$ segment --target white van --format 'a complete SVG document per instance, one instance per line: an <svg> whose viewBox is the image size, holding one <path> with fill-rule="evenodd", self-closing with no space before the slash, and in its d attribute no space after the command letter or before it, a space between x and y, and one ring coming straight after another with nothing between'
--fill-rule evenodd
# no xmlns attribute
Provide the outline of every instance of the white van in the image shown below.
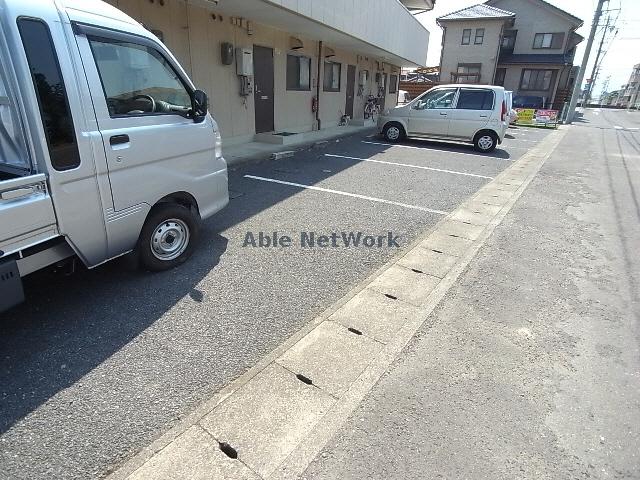
<svg viewBox="0 0 640 480"><path fill-rule="evenodd" d="M0 312L20 302L23 297L21 277L70 257L79 258L89 269L132 250L143 267L152 270L168 269L185 261L192 254L201 222L228 204L227 167L221 152L221 138L217 124L207 112L207 94L196 89L175 58L159 40L143 26L114 7L97 0L0 0Z"/></svg>
<svg viewBox="0 0 640 480"><path fill-rule="evenodd" d="M388 141L397 142L408 136L442 140L449 140L473 143L477 150L483 152L491 152L502 142L508 125L507 120L508 113L505 98L505 90L501 86L452 84L439 86L429 90L407 104L384 112L378 119L379 130Z"/></svg>

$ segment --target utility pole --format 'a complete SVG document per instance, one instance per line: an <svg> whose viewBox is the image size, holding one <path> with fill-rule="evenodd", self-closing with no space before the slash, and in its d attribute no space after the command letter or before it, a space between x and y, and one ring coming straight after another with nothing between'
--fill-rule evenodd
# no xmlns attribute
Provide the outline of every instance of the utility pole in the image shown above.
<svg viewBox="0 0 640 480"><path fill-rule="evenodd" d="M588 103L588 102L591 97L595 83L596 78L599 71L599 63L602 50L604 43L609 27L611 19L611 15L607 15L607 19L602 36L598 49L592 71L590 79L591 80L585 96L584 103L585 107Z"/></svg>
<svg viewBox="0 0 640 480"><path fill-rule="evenodd" d="M581 67L575 82L573 91L565 123L569 124L572 123L575 113L576 106L581 92L581 89L591 50L602 11L603 6L606 0L598 0L598 4L595 12L590 34L587 43Z"/></svg>

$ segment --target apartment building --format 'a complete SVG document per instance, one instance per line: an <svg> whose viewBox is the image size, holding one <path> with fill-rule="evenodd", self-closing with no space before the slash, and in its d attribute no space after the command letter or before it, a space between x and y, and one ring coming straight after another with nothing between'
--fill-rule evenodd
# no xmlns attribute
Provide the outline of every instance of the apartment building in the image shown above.
<svg viewBox="0 0 640 480"><path fill-rule="evenodd" d="M363 123L367 95L381 93L386 107L395 105L399 78L402 66L425 66L429 33L411 13L410 9L431 10L435 0L369 0L364 10L360 2L351 0L106 0L140 22L159 37L174 53L197 85L209 94L211 110L219 122L226 146L256 140L269 141L280 134L287 135L336 126L343 115L349 115L354 123Z"/></svg>
<svg viewBox="0 0 640 480"><path fill-rule="evenodd" d="M542 0L490 0L484 3L476 5L439 17L437 21L443 31L440 78L440 82L467 83L480 83L500 85L531 102L538 102L546 108L561 108L563 102L569 97L575 76L573 65L576 46L584 39L574 31L582 25L582 20Z"/></svg>
<svg viewBox="0 0 640 480"><path fill-rule="evenodd" d="M627 84L623 85L622 89L620 90L614 104L628 108L636 108L640 107L640 64L635 64Z"/></svg>

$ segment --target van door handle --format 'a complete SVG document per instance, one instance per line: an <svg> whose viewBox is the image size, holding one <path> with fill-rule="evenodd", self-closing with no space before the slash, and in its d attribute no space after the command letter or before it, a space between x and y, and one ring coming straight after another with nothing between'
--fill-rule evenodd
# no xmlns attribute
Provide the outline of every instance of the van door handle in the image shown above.
<svg viewBox="0 0 640 480"><path fill-rule="evenodd" d="M480 115L480 118L486 118L489 116L487 115Z"/></svg>
<svg viewBox="0 0 640 480"><path fill-rule="evenodd" d="M113 145L118 145L131 142L130 141L130 139L128 135L124 134L120 135L117 135L110 137L110 145L115 146Z"/></svg>
<svg viewBox="0 0 640 480"><path fill-rule="evenodd" d="M449 115L448 114L444 112L440 112L440 115L445 116Z"/></svg>

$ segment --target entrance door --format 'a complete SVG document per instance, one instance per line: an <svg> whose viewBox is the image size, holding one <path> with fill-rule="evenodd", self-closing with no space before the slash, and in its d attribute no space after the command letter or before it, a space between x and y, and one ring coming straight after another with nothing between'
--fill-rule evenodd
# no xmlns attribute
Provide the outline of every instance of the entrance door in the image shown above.
<svg viewBox="0 0 640 480"><path fill-rule="evenodd" d="M254 77L255 87L254 91L255 111L255 125L256 133L261 133L274 131L274 70L273 49L265 47L254 45L253 49L254 71Z"/></svg>
<svg viewBox="0 0 640 480"><path fill-rule="evenodd" d="M354 101L355 83L356 71L356 67L352 65L348 65L347 76L346 96L345 115L347 115L353 119Z"/></svg>

